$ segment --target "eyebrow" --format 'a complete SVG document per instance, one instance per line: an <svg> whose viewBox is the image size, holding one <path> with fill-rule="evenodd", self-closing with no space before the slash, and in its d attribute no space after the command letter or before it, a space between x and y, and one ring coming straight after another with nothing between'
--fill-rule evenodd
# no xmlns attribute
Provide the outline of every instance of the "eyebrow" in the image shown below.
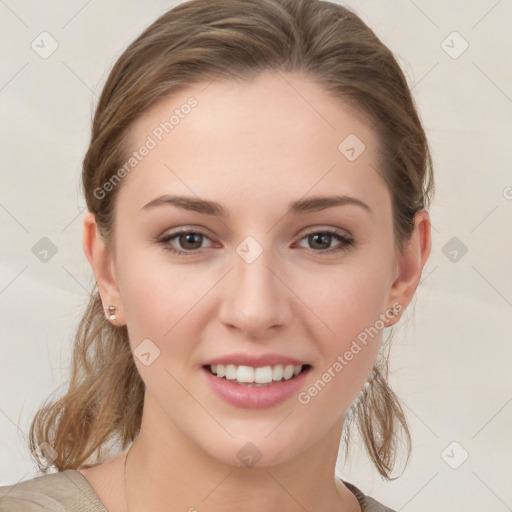
<svg viewBox="0 0 512 512"><path fill-rule="evenodd" d="M186 210L194 211L198 213L226 218L230 217L226 210L217 202L186 196L180 196L164 194L154 199L141 208L141 210L150 210L154 208L167 205L171 205ZM340 206L351 205L358 206L372 214L371 208L365 203L359 199L349 196L327 195L322 195L298 200L291 203L286 214L305 214L320 211L328 208Z"/></svg>

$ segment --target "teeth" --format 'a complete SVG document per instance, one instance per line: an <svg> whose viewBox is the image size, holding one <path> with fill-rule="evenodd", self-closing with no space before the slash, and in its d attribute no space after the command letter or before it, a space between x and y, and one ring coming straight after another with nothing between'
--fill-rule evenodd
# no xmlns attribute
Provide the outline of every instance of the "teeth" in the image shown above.
<svg viewBox="0 0 512 512"><path fill-rule="evenodd" d="M229 364L225 366L225 377L226 379L235 380L237 375L237 371L236 366L232 364ZM217 366L221 366L223 365L219 365Z"/></svg>
<svg viewBox="0 0 512 512"><path fill-rule="evenodd" d="M254 375L255 373L254 368L247 366L238 366L236 374L236 380L239 382L250 383L255 381L254 379Z"/></svg>
<svg viewBox="0 0 512 512"><path fill-rule="evenodd" d="M240 383L245 383L266 384L273 381L288 380L297 375L302 371L302 365L283 365L279 364L274 366L268 366L256 368L242 365L238 366L231 364L225 365L219 364L209 366L212 373L218 377L224 377L229 380L235 380Z"/></svg>
<svg viewBox="0 0 512 512"><path fill-rule="evenodd" d="M284 374L284 370L283 365L279 365L281 364L274 366L272 370L272 378L274 381L278 381L282 379Z"/></svg>
<svg viewBox="0 0 512 512"><path fill-rule="evenodd" d="M287 380L288 380L293 377L294 370L294 366L292 365L288 365L284 367L284 379Z"/></svg>

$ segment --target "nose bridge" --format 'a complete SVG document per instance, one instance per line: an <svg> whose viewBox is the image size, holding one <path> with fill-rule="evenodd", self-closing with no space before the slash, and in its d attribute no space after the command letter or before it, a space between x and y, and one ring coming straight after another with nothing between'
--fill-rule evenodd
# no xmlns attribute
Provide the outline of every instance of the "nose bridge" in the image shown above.
<svg viewBox="0 0 512 512"><path fill-rule="evenodd" d="M229 277L229 284L226 288L220 311L220 316L223 323L236 327L246 333L261 337L268 329L284 324L289 321L291 311L289 302L290 298L286 288L276 276L275 264L271 250L265 249L253 239L247 237L236 249L233 259L233 269Z"/></svg>

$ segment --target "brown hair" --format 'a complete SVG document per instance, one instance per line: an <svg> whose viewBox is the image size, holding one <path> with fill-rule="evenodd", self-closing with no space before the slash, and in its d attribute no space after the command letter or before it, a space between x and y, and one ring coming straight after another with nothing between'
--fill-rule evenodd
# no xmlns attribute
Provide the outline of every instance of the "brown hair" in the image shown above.
<svg viewBox="0 0 512 512"><path fill-rule="evenodd" d="M165 97L192 84L212 79L248 80L269 69L287 72L298 72L313 79L328 92L370 119L381 143L382 162L378 169L388 186L392 197L394 231L399 254L413 232L415 212L428 206L433 188L432 163L426 137L405 78L394 56L361 19L345 7L323 0L191 0L180 4L161 16L128 46L111 70L95 111L90 145L83 161L82 181L88 210L94 214L107 248L112 249L113 212L119 185L103 197L93 193L109 180L124 163L130 147L130 129L138 118ZM116 327L106 320L99 293L95 287L76 333L69 386L66 394L53 402L44 404L35 416L30 429L30 448L43 472L49 468L36 452L40 442L53 448L52 465L60 471L99 461L108 444L125 449L140 431L145 386L133 361L126 327ZM408 457L411 443L405 416L397 398L387 383L387 357L379 357L367 383L350 409L346 419L357 423L369 455L382 476L389 479L397 456L400 429L406 436ZM349 423L343 432L348 452Z"/></svg>

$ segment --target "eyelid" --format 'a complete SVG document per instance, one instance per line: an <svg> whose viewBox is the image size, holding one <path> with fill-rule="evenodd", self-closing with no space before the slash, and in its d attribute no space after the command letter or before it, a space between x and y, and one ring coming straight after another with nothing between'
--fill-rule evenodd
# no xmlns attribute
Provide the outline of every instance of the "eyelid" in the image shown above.
<svg viewBox="0 0 512 512"><path fill-rule="evenodd" d="M327 232L332 232L344 237L352 239L353 238L349 231L344 229L332 226L324 225L312 225L314 226L309 226L300 231L296 236L302 238L311 234Z"/></svg>
<svg viewBox="0 0 512 512"><path fill-rule="evenodd" d="M190 232L199 233L207 236L210 238L212 238L210 230L202 226L190 225L180 225L173 228L168 228L162 232L163 233L156 238L160 238L169 236L179 234L183 232L189 233Z"/></svg>

